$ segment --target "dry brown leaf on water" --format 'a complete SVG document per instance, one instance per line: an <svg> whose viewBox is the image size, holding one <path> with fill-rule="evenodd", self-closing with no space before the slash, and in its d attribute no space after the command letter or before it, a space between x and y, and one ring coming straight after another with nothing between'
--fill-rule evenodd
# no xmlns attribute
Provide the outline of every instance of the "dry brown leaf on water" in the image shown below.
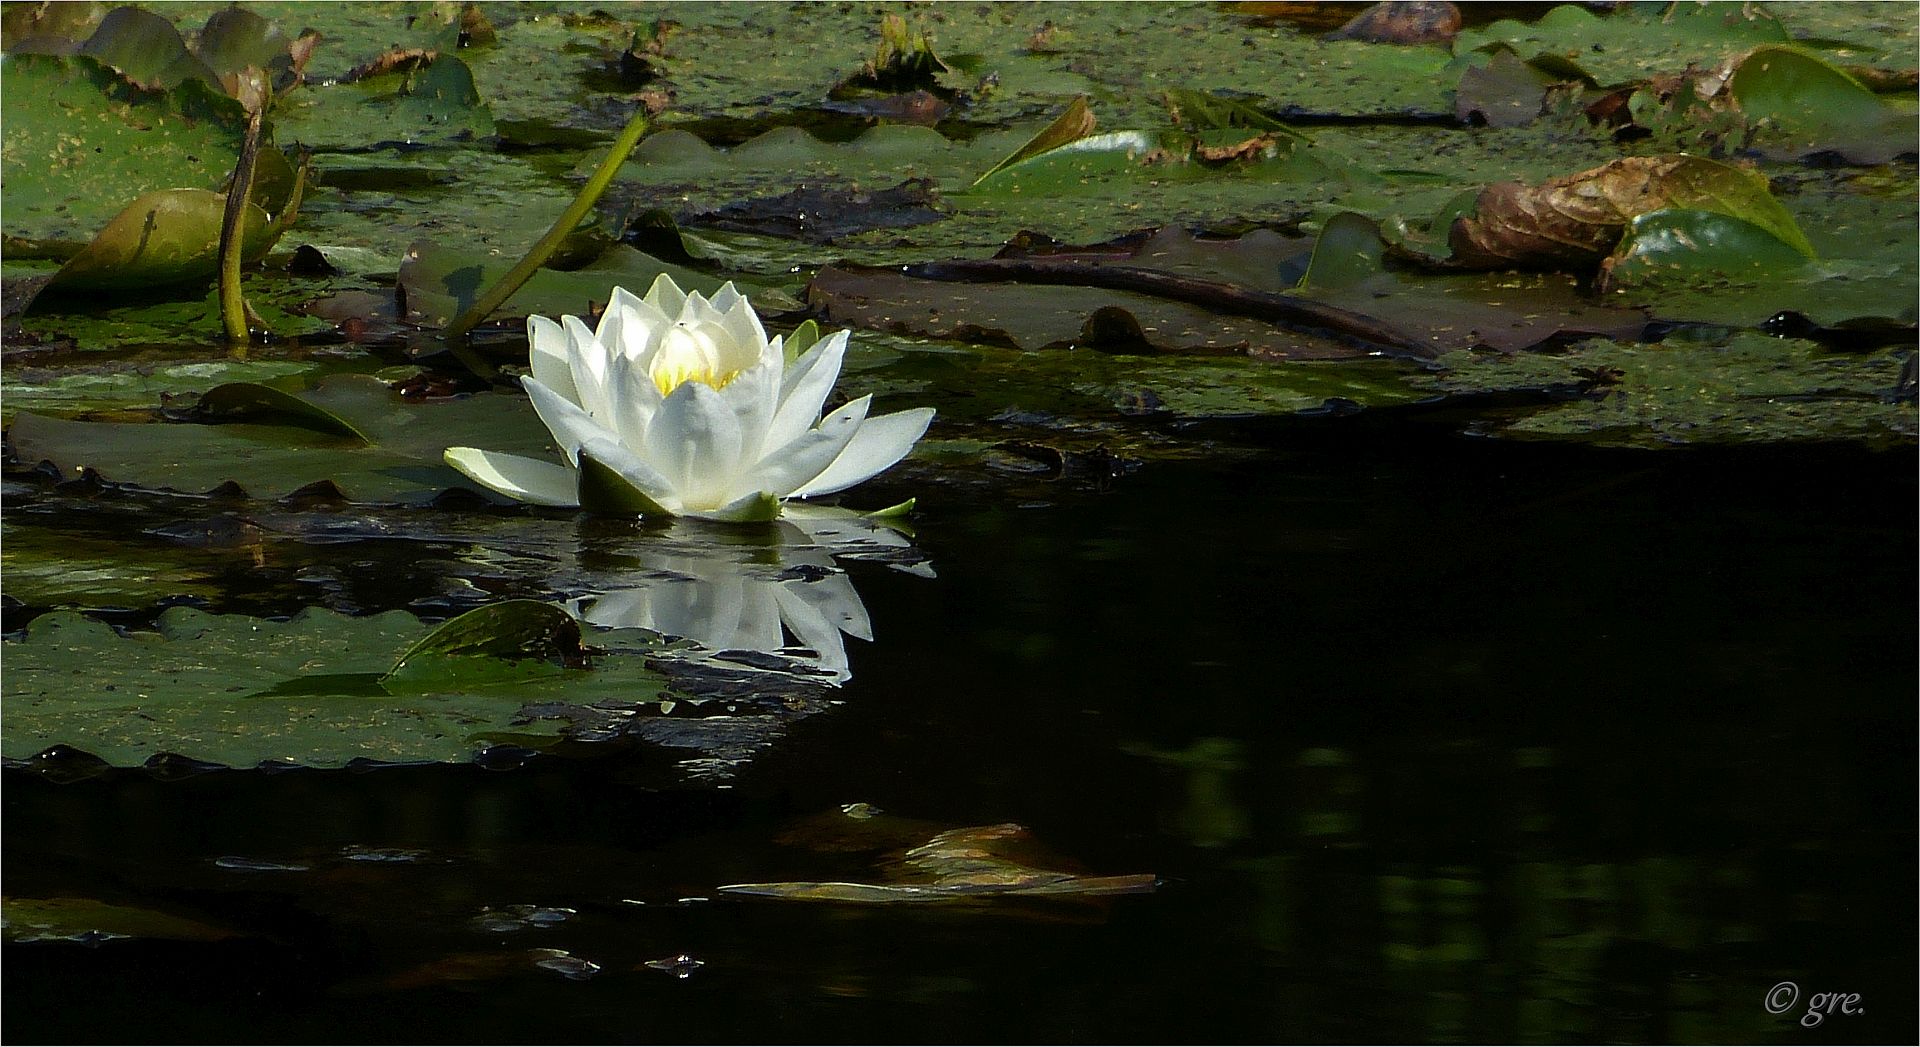
<svg viewBox="0 0 1920 1047"><path fill-rule="evenodd" d="M353 82L392 72L411 72L425 67L433 62L437 56L437 50L418 48L394 48L378 56L369 62L353 68L340 78L341 82Z"/></svg>
<svg viewBox="0 0 1920 1047"><path fill-rule="evenodd" d="M1012 822L994 825L959 828L936 833L922 844L899 852L883 864L884 882L804 881L737 884L720 887L721 892L792 900L873 903L933 902L992 896L1060 896L1087 897L1150 892L1158 885L1155 875L1087 876L1057 866L1064 864L1041 849L1028 829Z"/></svg>
<svg viewBox="0 0 1920 1047"><path fill-rule="evenodd" d="M1668 207L1697 206L1708 198L1731 197L1754 209L1771 202L1763 182L1753 186L1740 170L1689 156L1629 157L1532 186L1517 182L1496 183L1479 193L1474 214L1456 219L1448 234L1455 263L1466 268L1586 269L1597 265L1615 249L1629 223L1637 216Z"/></svg>
<svg viewBox="0 0 1920 1047"><path fill-rule="evenodd" d="M1366 9L1338 29L1328 35L1327 39L1347 39L1378 43L1419 44L1451 41L1463 26L1461 12L1453 3L1428 0L1384 0Z"/></svg>

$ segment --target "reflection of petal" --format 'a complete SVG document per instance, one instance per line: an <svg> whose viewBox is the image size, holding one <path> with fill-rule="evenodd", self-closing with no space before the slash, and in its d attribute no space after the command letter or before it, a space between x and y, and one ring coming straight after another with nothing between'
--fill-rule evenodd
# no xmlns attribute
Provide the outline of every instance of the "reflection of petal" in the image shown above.
<svg viewBox="0 0 1920 1047"><path fill-rule="evenodd" d="M587 623L607 628L636 628L662 632L652 612L652 600L651 589L637 588L604 593L578 601L577 616Z"/></svg>
<svg viewBox="0 0 1920 1047"><path fill-rule="evenodd" d="M851 578L843 572L837 571L832 575L812 581L790 581L783 586L783 590L812 609L833 625L836 630L869 642L874 638L868 613L852 584Z"/></svg>
<svg viewBox="0 0 1920 1047"><path fill-rule="evenodd" d="M836 681L843 682L852 676L840 630L833 618L834 610L813 605L801 595L801 591L812 587L812 583L799 582L780 585L771 590L779 606L781 618L792 631L801 645L814 652L817 664L833 672Z"/></svg>

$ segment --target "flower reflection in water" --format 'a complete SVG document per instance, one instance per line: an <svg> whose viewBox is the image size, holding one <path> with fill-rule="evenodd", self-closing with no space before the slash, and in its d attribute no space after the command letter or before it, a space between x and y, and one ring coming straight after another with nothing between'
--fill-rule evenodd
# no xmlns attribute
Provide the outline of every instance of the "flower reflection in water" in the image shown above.
<svg viewBox="0 0 1920 1047"><path fill-rule="evenodd" d="M796 673L839 685L852 677L844 636L874 640L869 613L838 559L880 559L914 573L931 575L931 569L917 560L908 537L885 521L827 508L800 507L748 540L738 532L724 534L694 522L677 522L652 554L642 554L646 569L629 577L632 583L573 599L568 608L583 622L603 628L640 628L695 642L710 655L738 666Z"/></svg>

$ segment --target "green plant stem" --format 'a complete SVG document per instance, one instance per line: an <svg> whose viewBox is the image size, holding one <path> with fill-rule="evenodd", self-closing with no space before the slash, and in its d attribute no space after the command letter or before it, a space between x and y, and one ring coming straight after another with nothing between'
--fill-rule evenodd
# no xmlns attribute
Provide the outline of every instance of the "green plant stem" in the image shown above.
<svg viewBox="0 0 1920 1047"><path fill-rule="evenodd" d="M241 263L245 248L244 225L250 200L256 162L262 130L262 115L257 111L250 115L246 136L229 189L224 211L219 247L219 297L224 328L230 343L244 345L249 341L248 311L241 289Z"/></svg>
<svg viewBox="0 0 1920 1047"><path fill-rule="evenodd" d="M608 154L577 196L546 233L516 264L446 328L445 335L451 341L458 341L502 304L530 278L572 232L614 179L619 169L648 126L645 109L641 108L620 133Z"/></svg>

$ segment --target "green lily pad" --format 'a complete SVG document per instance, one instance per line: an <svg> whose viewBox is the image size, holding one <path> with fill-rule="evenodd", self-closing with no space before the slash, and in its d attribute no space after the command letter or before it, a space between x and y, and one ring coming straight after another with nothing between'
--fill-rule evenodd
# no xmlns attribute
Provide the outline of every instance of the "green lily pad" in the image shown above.
<svg viewBox="0 0 1920 1047"><path fill-rule="evenodd" d="M1774 13L1755 4L1721 3L1687 3L1619 9L1601 16L1575 4L1555 7L1531 23L1502 19L1481 27L1463 30L1454 40L1454 52L1462 56L1499 43L1526 58L1544 54L1573 60L1602 83L1619 83L1643 78L1650 69L1677 71L1691 64L1708 66L1762 44L1789 42L1788 29Z"/></svg>
<svg viewBox="0 0 1920 1047"><path fill-rule="evenodd" d="M166 92L140 90L111 68L89 56L9 55L6 61L7 89L0 101L7 206L4 222L9 251L65 258L86 244L136 197L158 190L192 189L217 190L233 172L248 119L239 104L196 78ZM277 212L285 199L284 191L276 198L254 197L270 212ZM272 163L273 149L262 149L262 163Z"/></svg>
<svg viewBox="0 0 1920 1047"><path fill-rule="evenodd" d="M69 897L33 898L9 897L0 900L0 937L15 943L62 941L92 943L119 938L172 940L177 941L215 941L239 936L233 930L195 919L146 908L112 904L93 899Z"/></svg>
<svg viewBox="0 0 1920 1047"><path fill-rule="evenodd" d="M1614 253L1605 264L1609 283L1622 286L1664 280L1696 280L1703 274L1761 275L1793 270L1808 265L1808 256L1759 225L1720 213L1682 208L1667 208L1635 216Z"/></svg>
<svg viewBox="0 0 1920 1047"><path fill-rule="evenodd" d="M552 439L522 398L497 392L427 404L409 404L380 381L365 376L339 375L297 395L315 412L332 416L363 437L315 433L313 414L296 414L277 423L233 422L218 425L71 421L24 413L17 415L8 435L23 462L50 461L68 477L91 469L110 482L143 489L206 492L230 483L255 498L279 498L312 484L328 483L352 501L384 503L428 501L450 488L478 490L441 462L447 446L476 446L528 455L545 455Z"/></svg>
<svg viewBox="0 0 1920 1047"><path fill-rule="evenodd" d="M542 268L493 313L490 322L501 323L531 315L588 315L605 304L615 286L622 286L642 294L660 274L668 274L683 289L711 295L727 280L657 259L625 245L614 245L583 268L565 271ZM398 278L410 321L432 327L442 327L459 315L518 260L424 242L411 246L402 262ZM760 281L742 279L734 281L762 313L784 311L782 297ZM786 297L784 304L789 308L798 304Z"/></svg>
<svg viewBox="0 0 1920 1047"><path fill-rule="evenodd" d="M67 260L48 286L66 290L118 290L210 281L218 272L218 251L226 200L225 194L199 189L172 189L143 194L112 219L87 245ZM243 224L243 262L253 262L266 255L282 231L264 210L250 202Z"/></svg>
<svg viewBox="0 0 1920 1047"><path fill-rule="evenodd" d="M421 71L385 73L356 81L306 90L290 96L277 114L281 138L322 151L360 151L384 145L449 147L493 136L495 128L491 112L475 85L472 72L460 58L442 54Z"/></svg>
<svg viewBox="0 0 1920 1047"><path fill-rule="evenodd" d="M1917 152L1915 110L1891 105L1847 74L1805 51L1779 46L1758 48L1743 59L1727 83L1728 90L1744 117L1756 128L1757 140L1792 156L1830 150L1858 163L1878 163Z"/></svg>
<svg viewBox="0 0 1920 1047"><path fill-rule="evenodd" d="M107 625L68 611L36 617L21 639L7 641L3 753L22 759L55 744L68 744L118 766L136 766L162 751L236 768L274 762L333 768L354 760L460 762L497 740L556 740L562 732L557 720L520 718L523 706L544 701L642 703L658 697L665 683L636 653L606 655L592 669L573 669L530 658L509 674L475 680L468 662L501 660L451 652L489 648L489 642L472 634L496 627L513 634L504 641L517 646L525 624L517 612L497 613L478 629L457 619L441 629L469 632L456 647L424 638L435 631L404 611L357 618L311 608L284 622L174 608L162 614L157 632L120 635ZM406 671L398 678L388 677L400 652L407 651Z"/></svg>
<svg viewBox="0 0 1920 1047"><path fill-rule="evenodd" d="M155 13L135 7L120 7L110 12L87 41L80 45L79 52L111 65L137 84L147 88L172 89L190 79L197 79L211 86L219 84L215 72L187 47L185 40L169 20Z"/></svg>
<svg viewBox="0 0 1920 1047"><path fill-rule="evenodd" d="M1913 408L1894 397L1901 364L1899 353L1831 354L1808 342L1743 332L1719 343L1671 339L1659 344L1587 342L1562 355L1520 354L1502 359L1480 354L1452 354L1439 360L1449 370L1428 380L1436 390L1453 393L1523 390L1576 390L1582 395L1550 407L1513 412L1492 424L1496 431L1515 437L1577 439L1611 446L1662 447L1686 444L1832 440L1858 440L1878 447L1910 444L1917 431Z"/></svg>

